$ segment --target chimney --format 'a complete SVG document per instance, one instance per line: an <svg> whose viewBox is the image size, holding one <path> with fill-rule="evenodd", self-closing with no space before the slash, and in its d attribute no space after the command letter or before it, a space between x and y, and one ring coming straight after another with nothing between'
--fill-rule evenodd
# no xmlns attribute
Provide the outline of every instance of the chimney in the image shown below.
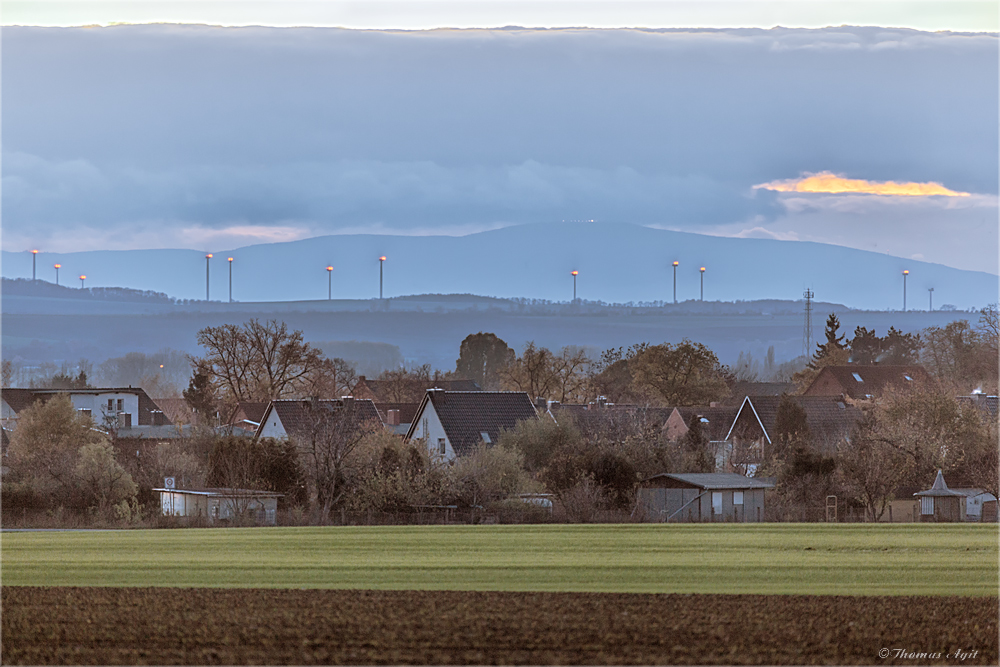
<svg viewBox="0 0 1000 667"><path fill-rule="evenodd" d="M714 408L719 407L719 402L717 401L711 401L709 405L709 407Z"/></svg>
<svg viewBox="0 0 1000 667"><path fill-rule="evenodd" d="M313 411L318 411L319 407L319 400L318 396L309 396L309 402L310 406Z"/></svg>
<svg viewBox="0 0 1000 667"><path fill-rule="evenodd" d="M353 407L354 400L353 396L342 396L342 402L344 409L349 409Z"/></svg>
<svg viewBox="0 0 1000 667"><path fill-rule="evenodd" d="M607 398L604 396L598 396L596 400L596 407L599 408L605 407L607 404Z"/></svg>
<svg viewBox="0 0 1000 667"><path fill-rule="evenodd" d="M400 411L397 409L389 409L386 414L387 421L387 425L394 426L400 426Z"/></svg>
<svg viewBox="0 0 1000 667"><path fill-rule="evenodd" d="M535 407L543 410L547 408L547 400L542 397L536 397L535 402Z"/></svg>

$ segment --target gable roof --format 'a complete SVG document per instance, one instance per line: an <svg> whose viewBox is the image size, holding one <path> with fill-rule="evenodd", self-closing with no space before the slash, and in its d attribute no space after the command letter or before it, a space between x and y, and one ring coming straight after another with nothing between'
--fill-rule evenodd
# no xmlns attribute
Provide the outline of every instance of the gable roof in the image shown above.
<svg viewBox="0 0 1000 667"><path fill-rule="evenodd" d="M492 442L496 442L503 430L513 429L519 421L538 418L535 408L526 392L498 392L484 391L458 392L432 389L427 391L406 434L407 439L411 438L420 417L431 403L457 456L467 454L483 439L482 434L486 433Z"/></svg>
<svg viewBox="0 0 1000 667"><path fill-rule="evenodd" d="M20 388L1 388L0 393L3 399L15 413L19 413L33 404L37 401L47 399L35 394L32 389Z"/></svg>
<svg viewBox="0 0 1000 667"><path fill-rule="evenodd" d="M739 407L746 396L779 396L785 393L793 393L796 389L795 383L791 382L762 382L736 381L730 389L730 396L722 402L723 405Z"/></svg>
<svg viewBox="0 0 1000 667"><path fill-rule="evenodd" d="M734 473L662 473L643 480L643 485L655 480L672 480L707 490L714 489L770 489L775 487L775 483L770 479L753 478Z"/></svg>
<svg viewBox="0 0 1000 667"><path fill-rule="evenodd" d="M837 397L823 396L791 396L792 400L805 411L810 434L815 439L825 439L832 442L837 441L846 436L852 427L862 416L861 411L854 406L846 403ZM741 417L745 415L752 415L762 429L767 442L771 442L781 396L748 397L744 400L725 439L728 440Z"/></svg>
<svg viewBox="0 0 1000 667"><path fill-rule="evenodd" d="M420 401L411 403L375 403L376 407L381 415L383 422L388 423L387 414L389 410L399 410L399 424L408 424L412 423L415 416L420 405Z"/></svg>
<svg viewBox="0 0 1000 667"><path fill-rule="evenodd" d="M155 398L154 401L170 422L174 424L189 424L195 422L195 413L185 399L181 398Z"/></svg>
<svg viewBox="0 0 1000 667"><path fill-rule="evenodd" d="M260 423L269 404L267 401L240 401L231 423L239 423L246 421L258 424Z"/></svg>
<svg viewBox="0 0 1000 667"><path fill-rule="evenodd" d="M72 389L52 388L18 389L2 389L3 399L15 412L19 412L38 400L45 401L54 396L63 394L68 395L133 394L138 397L138 413L134 424L148 426L152 425L152 411L161 411L159 407L146 393L141 387L99 387L95 388ZM11 400L20 405L20 407L15 407Z"/></svg>
<svg viewBox="0 0 1000 667"><path fill-rule="evenodd" d="M321 419L331 415L349 415L357 427L369 422L375 422L382 426L382 420L372 400L347 397L340 399L275 399L271 401L261 417L255 436L259 437L272 411L276 412L286 433L290 438L307 436L317 422L317 411L322 411Z"/></svg>
<svg viewBox="0 0 1000 667"><path fill-rule="evenodd" d="M676 407L685 424L690 428L694 421L700 417L708 421L701 421L702 433L711 441L718 442L726 440L739 411L739 406L719 406L715 407L707 406Z"/></svg>
<svg viewBox="0 0 1000 667"><path fill-rule="evenodd" d="M807 396L844 394L855 399L863 399L869 396L879 396L888 386L909 387L929 382L930 378L926 371L919 365L841 365L824 367L803 394ZM835 385L839 385L841 390L837 391L830 389Z"/></svg>
<svg viewBox="0 0 1000 667"><path fill-rule="evenodd" d="M355 398L372 399L377 403L404 402L412 402L416 403L422 400L424 393L429 389L437 388L449 391L478 391L482 388L472 380L459 379L455 380L407 380L401 383L394 380L377 380L359 376L352 390L352 394Z"/></svg>

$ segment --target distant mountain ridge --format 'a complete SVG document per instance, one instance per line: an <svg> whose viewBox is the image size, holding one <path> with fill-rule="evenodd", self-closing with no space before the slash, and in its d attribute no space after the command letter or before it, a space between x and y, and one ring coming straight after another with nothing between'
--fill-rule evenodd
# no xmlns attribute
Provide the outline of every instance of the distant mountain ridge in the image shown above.
<svg viewBox="0 0 1000 667"><path fill-rule="evenodd" d="M229 273L227 258L232 257L233 299L245 302L322 300L328 296L328 265L333 265L333 299L377 299L379 292L379 256L385 256L383 280L385 297L407 294L477 294L499 297L571 301L573 294L572 270L578 270L577 297L615 303L673 301L673 261L677 261L677 301L699 299L701 291L700 267L704 266L704 296L708 301L799 300L808 286L820 300L868 310L897 310L903 307L903 270L907 269L907 308L927 310L931 286L935 309L947 303L966 310L998 301L998 276L826 244L764 239L720 237L655 229L627 223L528 223L464 236L338 235L215 251L210 263L210 299L228 301ZM127 250L71 253L38 253L38 278L53 281L52 263L61 263L63 283L73 284L72 276L86 273L88 286L117 286L164 293L179 299L205 299L205 252L190 250ZM31 278L31 254L2 252L4 278Z"/></svg>

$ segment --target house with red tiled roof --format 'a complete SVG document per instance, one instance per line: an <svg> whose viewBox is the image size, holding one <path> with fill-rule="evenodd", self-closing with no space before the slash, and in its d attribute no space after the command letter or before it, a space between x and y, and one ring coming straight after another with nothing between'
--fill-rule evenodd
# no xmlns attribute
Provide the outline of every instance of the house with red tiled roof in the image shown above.
<svg viewBox="0 0 1000 667"><path fill-rule="evenodd" d="M844 396L857 400L869 399L879 396L890 386L904 389L925 386L930 383L930 376L921 366L911 365L902 366L880 365L843 365L823 367L808 388L801 394L805 396Z"/></svg>
<svg viewBox="0 0 1000 667"><path fill-rule="evenodd" d="M406 435L406 440L424 440L429 454L436 460L451 461L458 457L471 453L478 444L483 443L490 446L496 443L502 431L514 429L520 421L537 418L537 412L526 392L480 391L463 392L429 388L420 404Z"/></svg>

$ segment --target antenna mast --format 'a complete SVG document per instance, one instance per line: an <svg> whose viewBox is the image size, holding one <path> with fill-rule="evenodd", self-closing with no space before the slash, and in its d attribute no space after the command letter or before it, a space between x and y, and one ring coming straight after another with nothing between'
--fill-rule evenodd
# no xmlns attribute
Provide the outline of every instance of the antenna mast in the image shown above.
<svg viewBox="0 0 1000 667"><path fill-rule="evenodd" d="M812 327L811 323L812 301L814 294L811 289L806 289L803 294L805 300L804 313L803 346L803 354L808 358L812 352Z"/></svg>

